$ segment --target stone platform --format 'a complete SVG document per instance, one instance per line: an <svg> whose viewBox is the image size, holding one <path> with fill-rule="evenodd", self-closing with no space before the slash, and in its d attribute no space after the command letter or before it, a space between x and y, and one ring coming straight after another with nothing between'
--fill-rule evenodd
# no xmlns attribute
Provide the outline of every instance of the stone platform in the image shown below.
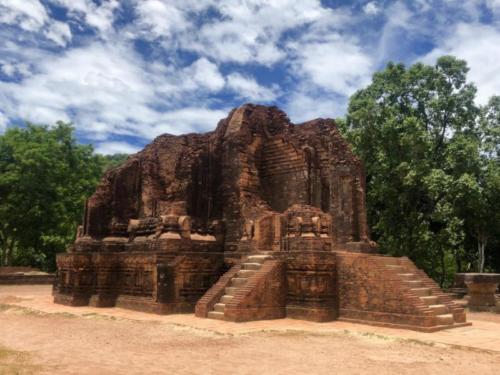
<svg viewBox="0 0 500 375"><path fill-rule="evenodd" d="M33 268L27 267L0 267L0 285L9 285L32 284L53 284L55 280L55 275L43 272Z"/></svg>
<svg viewBox="0 0 500 375"><path fill-rule="evenodd" d="M481 311L496 310L497 304L495 294L496 291L500 282L500 274L490 273L464 273L464 281L468 290L468 307L472 310Z"/></svg>

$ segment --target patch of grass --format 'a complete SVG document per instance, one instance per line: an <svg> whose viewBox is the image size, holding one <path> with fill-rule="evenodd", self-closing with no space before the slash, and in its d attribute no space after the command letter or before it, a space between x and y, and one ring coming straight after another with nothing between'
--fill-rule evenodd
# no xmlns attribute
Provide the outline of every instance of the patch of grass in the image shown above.
<svg viewBox="0 0 500 375"><path fill-rule="evenodd" d="M41 371L41 367L32 364L31 361L30 354L25 352L16 351L0 346L0 374L5 375L28 375L35 374Z"/></svg>
<svg viewBox="0 0 500 375"><path fill-rule="evenodd" d="M60 312L50 313L21 306L8 304L0 304L0 313L9 310L26 315L43 317L48 316L56 316L67 318L74 318L78 316L67 312Z"/></svg>
<svg viewBox="0 0 500 375"><path fill-rule="evenodd" d="M412 345L416 345L434 347L438 346L438 343L431 341L385 335L372 332L359 332L347 330L347 329L335 331L321 332L313 332L305 330L295 329L280 330L266 329L246 333L247 336L258 335L276 335L290 337L298 336L303 337L309 336L314 337L330 337L358 339L369 339L387 343L395 342ZM451 346L449 345L442 344L445 346Z"/></svg>
<svg viewBox="0 0 500 375"><path fill-rule="evenodd" d="M435 342L422 340L407 338L405 339L400 339L403 341L407 343L413 344L427 346L434 347L438 344Z"/></svg>
<svg viewBox="0 0 500 375"><path fill-rule="evenodd" d="M0 303L8 303L6 304L13 303L26 301L33 300L30 298L23 298L16 296L6 296L1 299Z"/></svg>
<svg viewBox="0 0 500 375"><path fill-rule="evenodd" d="M390 341L399 340L401 339L397 338L380 334L375 333L371 332L356 332L356 333L345 330L344 333L350 335L355 336L359 336L376 339L386 341Z"/></svg>
<svg viewBox="0 0 500 375"><path fill-rule="evenodd" d="M98 314L93 312L91 313L83 313L82 316L85 317L90 317L97 316Z"/></svg>
<svg viewBox="0 0 500 375"><path fill-rule="evenodd" d="M12 308L14 306L10 305L1 303L0 306L0 312L6 311Z"/></svg>
<svg viewBox="0 0 500 375"><path fill-rule="evenodd" d="M115 321L124 320L128 320L130 319L122 318L118 318L112 315L101 314L99 313L89 312L91 313L84 313L80 316L86 319L105 320L111 320Z"/></svg>
<svg viewBox="0 0 500 375"><path fill-rule="evenodd" d="M57 316L67 318L75 318L78 316L76 315L71 313L65 312L57 312L55 313L44 313L47 315L53 316Z"/></svg>

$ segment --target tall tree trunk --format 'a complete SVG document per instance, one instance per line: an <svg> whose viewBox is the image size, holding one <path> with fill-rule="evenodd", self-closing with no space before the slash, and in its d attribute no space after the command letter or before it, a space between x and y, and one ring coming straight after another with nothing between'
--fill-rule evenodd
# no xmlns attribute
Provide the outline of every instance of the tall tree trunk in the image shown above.
<svg viewBox="0 0 500 375"><path fill-rule="evenodd" d="M6 266L12 266L12 260L13 250L15 246L15 241L13 238L10 242L10 243L6 249L6 263L5 261Z"/></svg>
<svg viewBox="0 0 500 375"><path fill-rule="evenodd" d="M445 252L443 251L441 251L440 258L441 267L440 284L441 288L443 288L443 284L444 286L446 272L445 267Z"/></svg>
<svg viewBox="0 0 500 375"><path fill-rule="evenodd" d="M485 257L485 248L487 243L487 239L485 235L484 234L480 234L479 236L478 234L478 272L481 273L484 271Z"/></svg>
<svg viewBox="0 0 500 375"><path fill-rule="evenodd" d="M458 273L462 272L462 263L459 250L455 248L454 255L456 266L456 272Z"/></svg>

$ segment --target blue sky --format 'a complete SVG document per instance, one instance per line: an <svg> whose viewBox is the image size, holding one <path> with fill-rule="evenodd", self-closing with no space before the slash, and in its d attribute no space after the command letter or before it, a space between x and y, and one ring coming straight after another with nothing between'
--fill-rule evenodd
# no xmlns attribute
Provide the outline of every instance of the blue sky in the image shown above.
<svg viewBox="0 0 500 375"><path fill-rule="evenodd" d="M0 0L0 133L10 126L17 126L25 120L42 124L52 124L59 120L74 122L80 142L93 144L101 153L134 152L160 134L212 130L231 108L247 102L277 105L286 111L295 123L319 117L335 117L343 115L350 95L370 82L371 75L392 60L409 64L420 61L432 64L440 55L451 54L466 59L470 68L469 77L478 87L477 103L484 104L491 95L500 94L500 0L442 0L374 1L253 0Z"/></svg>

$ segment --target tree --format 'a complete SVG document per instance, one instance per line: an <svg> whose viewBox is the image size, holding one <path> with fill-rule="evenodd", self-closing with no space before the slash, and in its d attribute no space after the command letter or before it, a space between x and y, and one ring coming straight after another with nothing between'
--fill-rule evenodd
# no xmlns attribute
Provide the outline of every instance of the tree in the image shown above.
<svg viewBox="0 0 500 375"><path fill-rule="evenodd" d="M393 255L407 255L442 284L449 283L455 270L468 270L471 266L467 237L472 233L472 222L488 228L493 224L485 224L491 202L485 195L496 193L485 186L495 185L485 167L490 161L482 148L486 133L491 140L497 129L478 120L482 111L484 119L498 118L498 107L478 108L475 103L476 88L466 81L467 67L466 62L450 56L440 57L434 67L418 63L408 68L401 64L388 64L385 70L375 74L371 84L351 97L344 127L345 131L355 150L364 161L367 174L367 192L368 214L374 237L380 244L383 251ZM477 213L472 220L466 216L472 212Z"/></svg>
<svg viewBox="0 0 500 375"><path fill-rule="evenodd" d="M102 172L104 164L102 157L93 154L93 146L77 144L70 124L59 122L53 127L28 125L22 128L9 128L0 140L0 235L1 261L3 265L22 264L39 266L45 269L55 269L55 254L65 250L66 246L74 239L76 228L81 219L85 199L93 192Z"/></svg>
<svg viewBox="0 0 500 375"><path fill-rule="evenodd" d="M114 168L124 163L129 156L130 155L122 153L118 153L116 154L106 155L102 156L103 162L103 170L106 171L110 169Z"/></svg>
<svg viewBox="0 0 500 375"><path fill-rule="evenodd" d="M481 108L480 123L480 128L482 139L482 150L488 158L500 163L500 95L491 97L487 105Z"/></svg>
<svg viewBox="0 0 500 375"><path fill-rule="evenodd" d="M481 108L479 123L479 132L481 140L480 150L483 161L482 166L482 170L473 202L476 209L470 209L467 216L469 230L477 240L478 258L478 272L483 272L485 261L485 250L490 240L500 238L500 119L500 96L494 96L489 101L487 105ZM498 243L495 244L498 250Z"/></svg>

